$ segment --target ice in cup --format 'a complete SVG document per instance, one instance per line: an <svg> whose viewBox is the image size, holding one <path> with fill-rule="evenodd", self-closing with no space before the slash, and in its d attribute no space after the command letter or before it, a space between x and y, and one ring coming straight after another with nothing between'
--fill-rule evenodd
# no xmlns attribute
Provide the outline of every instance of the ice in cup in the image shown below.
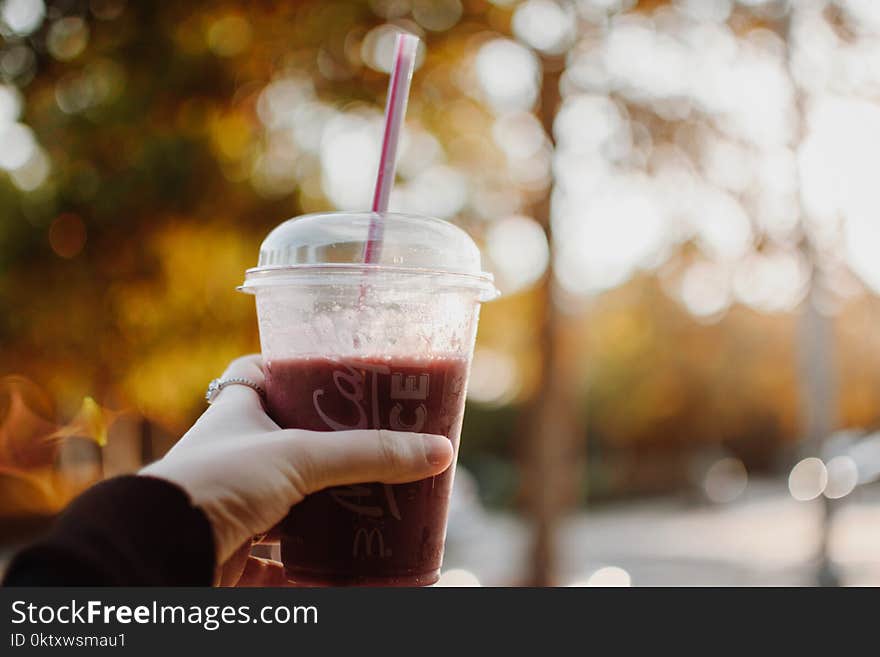
<svg viewBox="0 0 880 657"><path fill-rule="evenodd" d="M457 455L469 372L481 302L496 296L491 276L481 271L479 249L465 232L445 221L411 215L382 213L383 236L378 258L371 264L362 263L372 212L309 214L280 224L262 243L258 268L248 270L242 290L255 294L266 377L267 411L281 427L325 431L376 428L439 434L449 437ZM302 585L349 585L420 586L437 581L443 554L448 507L455 469L454 463L445 473L415 483L391 485L370 482L320 491L294 507L281 525L283 563L289 579Z"/></svg>

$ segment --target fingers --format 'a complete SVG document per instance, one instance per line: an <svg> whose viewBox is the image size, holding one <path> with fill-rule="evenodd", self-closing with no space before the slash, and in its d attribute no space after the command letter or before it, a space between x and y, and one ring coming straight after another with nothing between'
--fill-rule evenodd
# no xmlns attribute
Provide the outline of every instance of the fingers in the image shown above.
<svg viewBox="0 0 880 657"><path fill-rule="evenodd" d="M254 543L256 545L276 545L280 543L280 525L278 523L265 533L255 538Z"/></svg>
<svg viewBox="0 0 880 657"><path fill-rule="evenodd" d="M215 575L215 586L224 587L235 586L240 579L245 569L252 543L248 541L243 544L224 562Z"/></svg>
<svg viewBox="0 0 880 657"><path fill-rule="evenodd" d="M223 374L222 378L245 378L263 387L265 384L265 376L263 370L263 363L261 354L250 354L238 358L232 361L227 367Z"/></svg>
<svg viewBox="0 0 880 657"><path fill-rule="evenodd" d="M219 569L215 577L215 586L226 587L236 586L244 587L290 586L281 563L270 559L264 559L250 555L251 541L244 543Z"/></svg>
<svg viewBox="0 0 880 657"><path fill-rule="evenodd" d="M221 377L224 380L236 378L245 379L265 389L265 378L262 357L258 354L251 354L235 359L229 364ZM216 396L212 405L235 403L251 406L258 405L262 408L262 403L257 392L247 385L226 385Z"/></svg>
<svg viewBox="0 0 880 657"><path fill-rule="evenodd" d="M292 586L287 578L282 564L277 561L250 556L247 560L240 577L236 585L240 587L271 587Z"/></svg>
<svg viewBox="0 0 880 657"><path fill-rule="evenodd" d="M381 430L368 430L329 432L293 431L281 432L287 435L287 449L291 478L305 495L332 486L369 482L401 483L419 480L442 473L453 461L453 447L449 439L442 436Z"/></svg>
<svg viewBox="0 0 880 657"><path fill-rule="evenodd" d="M255 390L245 385L230 384L224 387L216 396L213 402L197 422L197 433L206 433L214 436L223 435L244 435L279 430L278 425L267 415L263 406L263 401ZM262 368L262 357L256 353L233 360L223 374L222 378L244 378L265 388L265 378ZM188 436L181 443L185 444L190 441Z"/></svg>

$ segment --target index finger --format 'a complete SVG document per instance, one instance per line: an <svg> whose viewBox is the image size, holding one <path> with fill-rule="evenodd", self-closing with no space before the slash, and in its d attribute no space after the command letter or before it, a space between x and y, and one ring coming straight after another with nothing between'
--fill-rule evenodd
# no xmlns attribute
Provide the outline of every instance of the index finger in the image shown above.
<svg viewBox="0 0 880 657"><path fill-rule="evenodd" d="M263 360L261 354L248 354L234 360L228 365L221 378L223 379L236 378L244 378L262 387L265 387L265 376L263 368Z"/></svg>
<svg viewBox="0 0 880 657"><path fill-rule="evenodd" d="M191 444L195 445L224 436L237 435L241 436L279 430L278 425L266 414L262 398L252 387L239 384L231 384L223 387L217 394L209 407L196 422L174 449L182 449ZM265 384L261 356L256 353L232 360L220 379L242 378L264 388Z"/></svg>
<svg viewBox="0 0 880 657"><path fill-rule="evenodd" d="M227 367L220 379L222 381L228 381L232 379L242 379L256 385L265 391L265 377L262 356L258 354L251 354L234 359ZM227 405L236 403L252 407L257 403L262 407L263 400L257 391L249 386L238 384L227 384L217 393L212 402L213 406Z"/></svg>

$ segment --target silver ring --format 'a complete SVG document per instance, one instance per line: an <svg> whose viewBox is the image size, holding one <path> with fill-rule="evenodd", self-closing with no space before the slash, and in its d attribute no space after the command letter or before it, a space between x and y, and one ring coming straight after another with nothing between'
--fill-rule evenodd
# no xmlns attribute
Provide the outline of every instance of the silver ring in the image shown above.
<svg viewBox="0 0 880 657"><path fill-rule="evenodd" d="M211 381L206 391L205 398L208 404L213 403L220 391L225 387L229 385L244 385L256 391L261 398L265 398L265 391L259 384L241 377L233 377L224 379L217 378Z"/></svg>

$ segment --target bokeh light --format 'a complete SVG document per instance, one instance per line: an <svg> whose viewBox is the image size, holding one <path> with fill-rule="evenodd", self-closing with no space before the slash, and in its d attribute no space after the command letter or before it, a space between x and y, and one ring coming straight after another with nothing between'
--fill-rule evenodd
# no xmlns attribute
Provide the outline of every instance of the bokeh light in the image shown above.
<svg viewBox="0 0 880 657"><path fill-rule="evenodd" d="M23 104L21 95L17 88L9 85L0 85L0 126L6 126L16 121L19 117L21 113Z"/></svg>
<svg viewBox="0 0 880 657"><path fill-rule="evenodd" d="M434 165L422 171L393 191L390 203L391 211L413 212L417 214L433 216L444 219L453 219L465 206L468 196L468 184L463 174L457 170L445 165ZM374 179L370 179L371 186Z"/></svg>
<svg viewBox="0 0 880 657"><path fill-rule="evenodd" d="M382 125L381 116L378 112L358 114L340 114L330 119L324 131L321 141L321 153L322 183L324 192L336 207L343 209L351 209L368 207L375 178L375 164L366 164L377 162L380 146Z"/></svg>
<svg viewBox="0 0 880 657"><path fill-rule="evenodd" d="M859 471L858 466L851 456L845 455L839 455L829 460L826 467L828 479L827 484L823 492L825 496L830 499L840 499L845 497L853 491L858 483L859 477Z"/></svg>
<svg viewBox="0 0 880 657"><path fill-rule="evenodd" d="M675 7L684 15L700 21L704 21L720 23L728 19L734 3L733 0L674 0Z"/></svg>
<svg viewBox="0 0 880 657"><path fill-rule="evenodd" d="M126 4L126 0L90 0L89 5L91 13L100 20L110 21L119 18L125 10Z"/></svg>
<svg viewBox="0 0 880 657"><path fill-rule="evenodd" d="M413 17L420 25L429 30L436 31L443 31L451 28L458 22L462 15L463 9L461 0L413 0L412 13Z"/></svg>
<svg viewBox="0 0 880 657"><path fill-rule="evenodd" d="M729 503L740 497L746 490L748 483L748 475L745 467L740 459L733 457L726 457L717 461L710 466L705 475L703 484L706 495L711 501L718 503Z"/></svg>
<svg viewBox="0 0 880 657"><path fill-rule="evenodd" d="M681 278L679 293L682 302L689 312L700 318L716 317L729 307L732 299L730 287L730 276L726 267L713 262L699 261L688 266Z"/></svg>
<svg viewBox="0 0 880 657"><path fill-rule="evenodd" d="M473 359L468 387L468 398L479 403L490 405L502 405L510 402L518 391L519 385L519 379L517 365L514 359L508 353L487 347L478 347L475 352Z"/></svg>
<svg viewBox="0 0 880 657"><path fill-rule="evenodd" d="M434 586L441 587L477 587L481 586L480 582L474 573L464 569L453 569L442 572L440 578Z"/></svg>
<svg viewBox="0 0 880 657"><path fill-rule="evenodd" d="M737 266L733 279L733 290L738 300L747 305L767 313L792 311L802 302L808 290L809 270L801 255L793 249L785 250L780 249L774 252L757 253L745 256Z"/></svg>
<svg viewBox="0 0 880 657"><path fill-rule="evenodd" d="M599 587L632 587L632 577L625 569L615 566L606 566L596 570L585 580L577 580L571 583L570 586Z"/></svg>
<svg viewBox="0 0 880 657"><path fill-rule="evenodd" d="M496 120L492 128L492 134L495 142L504 152L509 159L520 160L534 157L546 143L546 137L540 124L532 113L524 112L512 112L503 115Z"/></svg>
<svg viewBox="0 0 880 657"><path fill-rule="evenodd" d="M79 56L87 46L89 38L89 28L83 19L78 17L66 17L53 22L49 30L46 43L49 51L56 59L63 61L71 60Z"/></svg>
<svg viewBox="0 0 880 657"><path fill-rule="evenodd" d="M513 293L529 287L539 280L544 274L549 263L549 249L543 228L532 219L527 217L515 215L494 222L486 236L487 245L486 252L490 260L490 265L496 277L496 283L504 293Z"/></svg>
<svg viewBox="0 0 880 657"><path fill-rule="evenodd" d="M798 462L790 472L788 482L790 494L798 501L809 501L822 495L828 483L828 472L825 465L819 458L809 457Z"/></svg>
<svg viewBox="0 0 880 657"><path fill-rule="evenodd" d="M222 17L212 23L208 31L208 45L215 54L225 57L231 57L241 54L250 46L253 36L251 25L245 17L235 14L231 14Z"/></svg>
<svg viewBox="0 0 880 657"><path fill-rule="evenodd" d="M20 123L14 122L4 125L0 125L0 143L4 144L0 152L0 168L9 171L24 166L33 155L37 147L33 132L29 127Z"/></svg>
<svg viewBox="0 0 880 657"><path fill-rule="evenodd" d="M360 58L369 67L384 73L389 73L393 62L394 47L397 35L403 32L411 32L393 24L384 24L371 29L362 40ZM420 42L416 57L415 66L417 71L424 61L425 53L424 43Z"/></svg>
<svg viewBox="0 0 880 657"><path fill-rule="evenodd" d="M49 243L53 251L59 256L65 259L73 258L81 252L86 242L86 228L82 220L78 215L71 213L64 213L57 217L49 227L48 236Z"/></svg>
<svg viewBox="0 0 880 657"><path fill-rule="evenodd" d="M526 48L512 40L506 39L494 39L483 45L477 54L475 63L477 79L486 96L488 104L499 113L506 111L530 110L536 101L538 90L538 78L540 65L534 54Z"/></svg>
<svg viewBox="0 0 880 657"><path fill-rule="evenodd" d="M10 47L0 54L0 70L6 78L13 79L20 84L26 84L32 79L35 73L36 65L36 57L32 49L26 45L18 44Z"/></svg>
<svg viewBox="0 0 880 657"><path fill-rule="evenodd" d="M583 185L585 171L572 170L559 178L559 195L553 210L553 225L557 248L556 274L561 284L569 291L581 294L591 294L621 285L639 268L657 263L669 238L664 217L652 201L650 183L643 178L604 178L600 173L594 183Z"/></svg>
<svg viewBox="0 0 880 657"><path fill-rule="evenodd" d="M43 0L5 0L0 8L0 20L2 24L12 35L27 36L39 28L45 16L45 6Z"/></svg>
<svg viewBox="0 0 880 657"><path fill-rule="evenodd" d="M44 184L48 178L51 170L51 163L48 156L42 148L37 147L32 152L29 158L20 166L10 171L10 177L17 188L24 192L31 192L36 190Z"/></svg>
<svg viewBox="0 0 880 657"><path fill-rule="evenodd" d="M535 49L548 54L559 54L565 52L575 38L575 17L573 9L568 3L564 5L554 0L529 0L518 5L513 17L512 24L514 35Z"/></svg>
<svg viewBox="0 0 880 657"><path fill-rule="evenodd" d="M406 15L411 10L411 0L369 0L369 3L374 12L379 16L389 19L399 18Z"/></svg>

